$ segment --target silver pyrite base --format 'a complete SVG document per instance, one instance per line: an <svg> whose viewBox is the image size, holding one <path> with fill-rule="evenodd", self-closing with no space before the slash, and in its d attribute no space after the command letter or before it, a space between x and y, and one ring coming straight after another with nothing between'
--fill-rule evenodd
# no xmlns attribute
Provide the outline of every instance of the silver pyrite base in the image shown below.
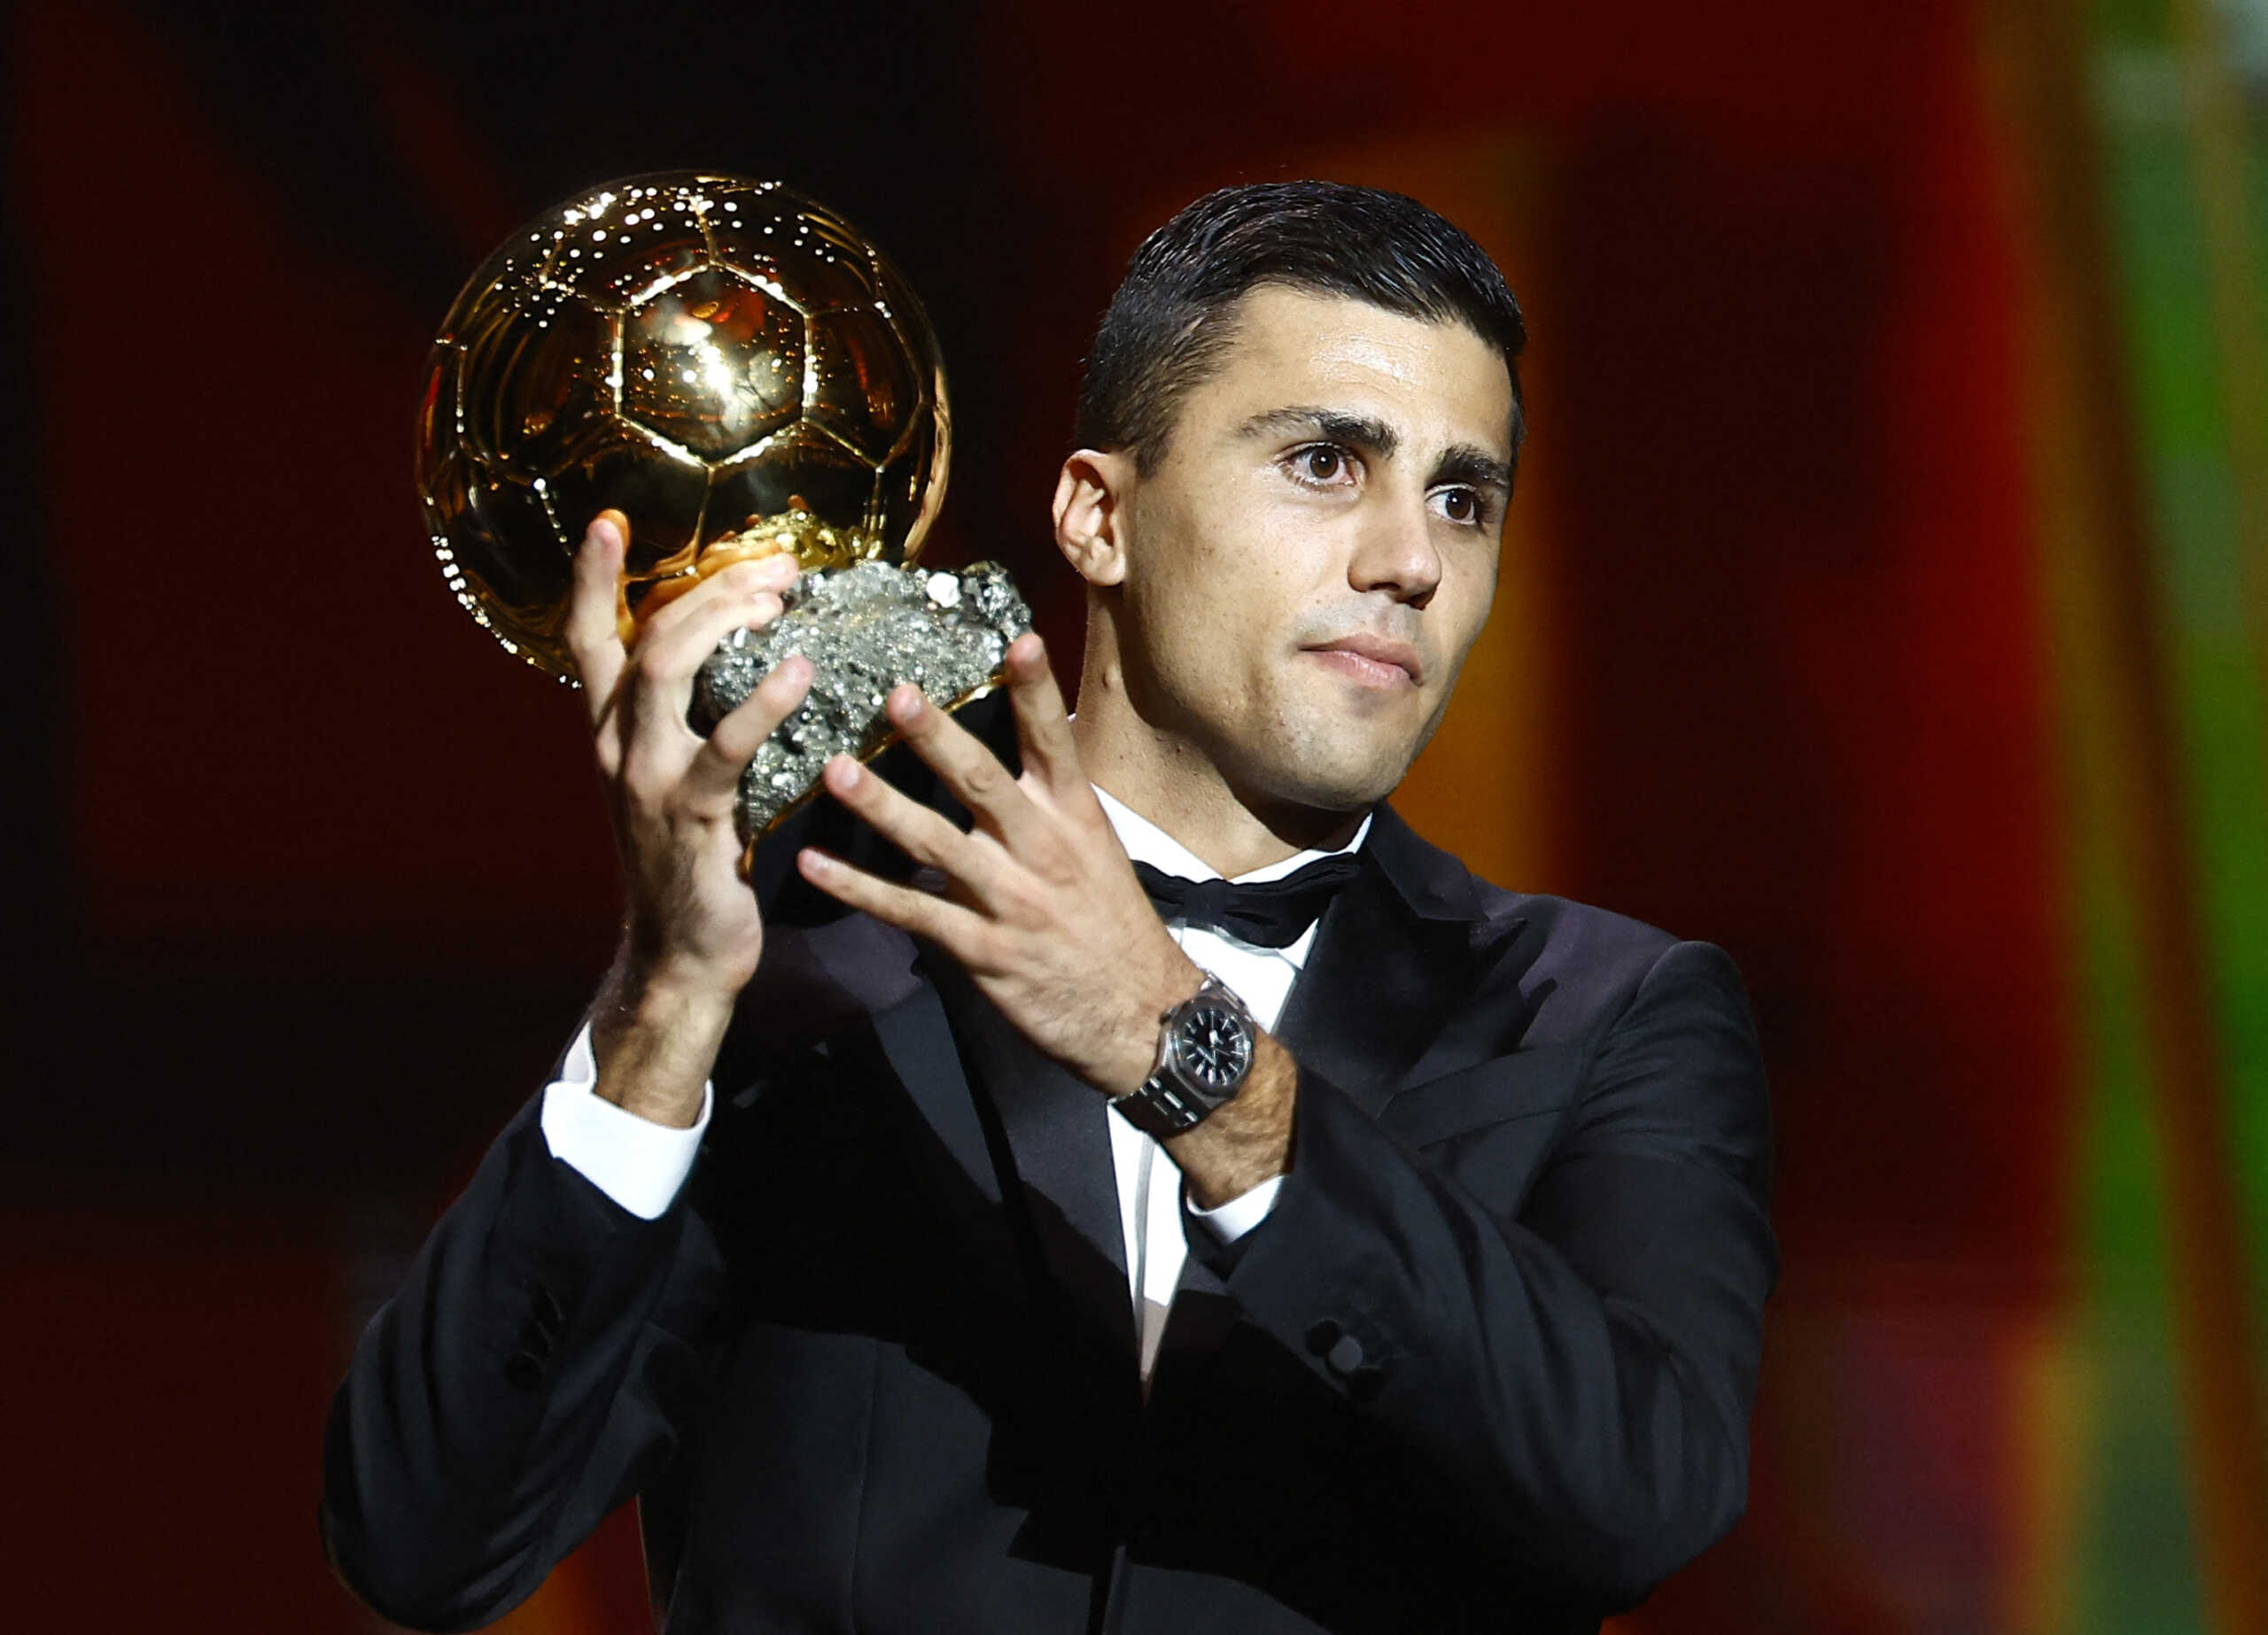
<svg viewBox="0 0 2268 1635"><path fill-rule="evenodd" d="M865 761L886 748L894 734L882 709L889 692L900 682L913 681L936 704L951 709L987 692L1003 678L1006 648L1032 621L1008 571L996 563L979 563L959 571L929 571L870 562L806 571L786 596L783 614L763 632L739 631L709 658L696 675L688 721L703 734L748 696L778 662L801 653L813 664L813 682L804 702L768 738L742 777L736 818L742 845L750 845L812 792L827 759L843 753Z"/></svg>

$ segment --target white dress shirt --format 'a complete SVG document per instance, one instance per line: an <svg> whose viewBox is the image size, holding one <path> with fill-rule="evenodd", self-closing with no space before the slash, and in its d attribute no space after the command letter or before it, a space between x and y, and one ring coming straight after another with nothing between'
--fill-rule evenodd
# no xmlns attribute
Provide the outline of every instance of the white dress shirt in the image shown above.
<svg viewBox="0 0 2268 1635"><path fill-rule="evenodd" d="M689 1173L711 1113L711 1087L705 1085L699 1117L689 1129L664 1126L627 1112L595 1095L596 1065L587 1022L570 1047L558 1079L545 1089L539 1123L548 1148L631 1213L652 1220L666 1211ZM1179 1175L1158 1143L1115 1113L1099 1096L1096 1112L1108 1125L1130 1284L1140 1336L1142 1373L1146 1379L1186 1256ZM1313 926L1285 949L1257 948L1214 929L1176 925L1169 931L1191 960L1237 993L1263 1030L1273 1030L1317 934ZM1201 881L1220 876L1161 830L1098 788L1104 810L1128 856L1171 874ZM1235 1241L1266 1217L1281 1184L1279 1175L1208 1212L1192 1205L1190 1213L1224 1241ZM1235 884L1278 879L1326 854L1311 850L1236 878ZM1355 851L1368 835L1367 817L1344 851Z"/></svg>

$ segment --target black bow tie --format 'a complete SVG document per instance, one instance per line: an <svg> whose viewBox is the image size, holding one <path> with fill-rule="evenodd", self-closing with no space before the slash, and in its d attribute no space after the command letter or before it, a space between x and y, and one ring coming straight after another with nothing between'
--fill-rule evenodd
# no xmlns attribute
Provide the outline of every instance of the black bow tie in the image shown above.
<svg viewBox="0 0 2268 1635"><path fill-rule="evenodd" d="M1221 879L1196 881L1172 875L1140 862L1134 863L1135 872L1163 919L1218 930L1250 945L1279 949L1289 946L1318 919L1334 895L1360 872L1356 854L1348 851L1323 857L1279 879L1240 886Z"/></svg>

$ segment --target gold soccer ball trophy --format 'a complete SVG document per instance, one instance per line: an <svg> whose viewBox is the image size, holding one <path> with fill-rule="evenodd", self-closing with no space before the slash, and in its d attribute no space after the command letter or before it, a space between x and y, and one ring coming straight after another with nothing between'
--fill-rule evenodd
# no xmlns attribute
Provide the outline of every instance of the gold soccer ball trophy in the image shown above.
<svg viewBox="0 0 2268 1635"><path fill-rule="evenodd" d="M433 547L456 600L509 650L571 683L574 669L561 637L576 550L592 518L611 508L629 518L629 545L617 608L626 640L652 610L730 562L792 551L804 570L778 622L724 643L699 672L689 720L705 732L781 660L801 652L815 669L810 697L762 748L741 782L739 818L743 842L753 842L807 796L832 754L870 759L891 740L882 701L894 684L913 680L941 705L956 708L999 683L1007 644L1031 622L1011 579L997 564L927 574L912 566L944 495L951 431L942 360L920 305L892 264L841 217L776 182L688 171L629 177L552 208L517 231L464 285L435 341L419 418L417 480Z"/></svg>

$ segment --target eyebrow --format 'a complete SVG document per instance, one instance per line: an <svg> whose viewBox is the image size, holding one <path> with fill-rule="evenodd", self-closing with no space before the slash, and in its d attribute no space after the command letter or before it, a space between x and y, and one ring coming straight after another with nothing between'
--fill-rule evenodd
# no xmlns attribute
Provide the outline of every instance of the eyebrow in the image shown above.
<svg viewBox="0 0 2268 1635"><path fill-rule="evenodd" d="M1472 445L1456 445L1444 451L1425 484L1430 489L1448 484L1464 485L1508 496L1512 489L1512 472L1508 461Z"/></svg>
<svg viewBox="0 0 2268 1635"><path fill-rule="evenodd" d="M1245 438L1273 434L1310 432L1317 436L1381 458L1390 458L1400 446L1400 434L1379 419L1315 406L1291 406L1258 413L1243 422L1237 434Z"/></svg>
<svg viewBox="0 0 2268 1635"><path fill-rule="evenodd" d="M1402 446L1399 432L1380 419L1317 406L1288 406L1255 414L1242 423L1237 435L1248 438L1281 434L1309 434L1382 459L1390 459ZM1428 489L1447 484L1466 485L1508 495L1513 484L1510 462L1475 446L1459 443L1442 452L1426 482Z"/></svg>

